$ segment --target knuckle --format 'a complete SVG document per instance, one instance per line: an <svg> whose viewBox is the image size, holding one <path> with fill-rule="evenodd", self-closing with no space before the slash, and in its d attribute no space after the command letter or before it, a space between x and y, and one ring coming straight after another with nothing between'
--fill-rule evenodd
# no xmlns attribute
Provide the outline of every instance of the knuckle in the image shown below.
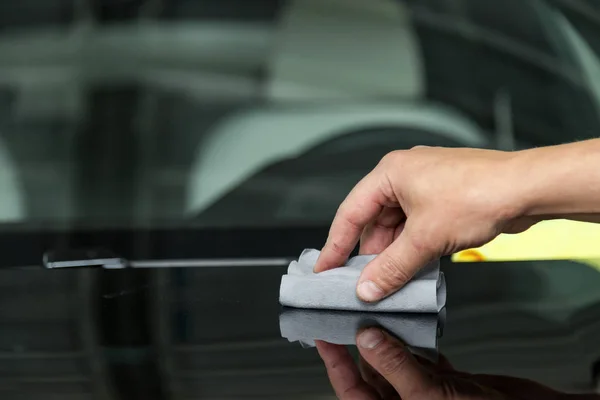
<svg viewBox="0 0 600 400"><path fill-rule="evenodd" d="M433 221L422 221L419 228L415 228L414 223L411 234L408 238L410 248L414 253L428 256L436 256L442 243L445 242L445 238L448 236L444 227Z"/></svg>
<svg viewBox="0 0 600 400"><path fill-rule="evenodd" d="M392 376L402 372L403 368L409 361L409 356L407 351L401 348L394 346L389 345L384 347L380 350L378 355L380 358L380 369L382 374L386 376Z"/></svg>
<svg viewBox="0 0 600 400"><path fill-rule="evenodd" d="M336 241L331 241L329 248L332 252L339 256L344 256L346 251L345 247L338 242Z"/></svg>
<svg viewBox="0 0 600 400"><path fill-rule="evenodd" d="M407 266L401 261L403 260L387 255L382 255L383 258L380 265L381 271L381 275L380 279L382 280L386 287L385 289L390 289L407 283L411 277L407 270Z"/></svg>
<svg viewBox="0 0 600 400"><path fill-rule="evenodd" d="M384 155L380 162L380 165L384 167L395 164L395 163L402 155L402 151L400 150L394 150Z"/></svg>
<svg viewBox="0 0 600 400"><path fill-rule="evenodd" d="M350 208L347 200L344 200L338 207L336 211L335 219L342 219L346 220L348 217L349 212L350 214Z"/></svg>
<svg viewBox="0 0 600 400"><path fill-rule="evenodd" d="M329 361L326 363L326 367L331 370L335 370L340 368L339 367L343 364L342 363L339 358L336 358L336 359Z"/></svg>
<svg viewBox="0 0 600 400"><path fill-rule="evenodd" d="M387 201L393 204L398 204L398 198L395 191L394 186L390 178L389 174L385 173L387 174L382 174L379 184L379 189L382 194Z"/></svg>
<svg viewBox="0 0 600 400"><path fill-rule="evenodd" d="M432 240L425 238L431 237L428 235L415 235L410 238L410 244L415 252L422 254L431 254L435 253L435 248L437 247Z"/></svg>
<svg viewBox="0 0 600 400"><path fill-rule="evenodd" d="M338 208L335 219L343 222L344 223L349 225L352 229L356 230L360 230L360 225L358 221L358 217L357 217L355 208L351 206L348 202L343 202Z"/></svg>

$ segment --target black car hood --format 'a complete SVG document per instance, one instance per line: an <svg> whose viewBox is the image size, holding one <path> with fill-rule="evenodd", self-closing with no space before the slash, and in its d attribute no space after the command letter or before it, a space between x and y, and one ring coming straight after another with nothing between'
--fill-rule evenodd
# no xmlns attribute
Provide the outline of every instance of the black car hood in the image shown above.
<svg viewBox="0 0 600 400"><path fill-rule="evenodd" d="M122 269L84 268L42 269L40 260L36 268L5 268L0 271L0 318L3 328L0 334L0 394L35 398L84 398L101 394L110 399L125 398L237 398L314 398L332 394L322 363L315 351L281 337L279 319L281 308L278 302L279 283L287 266L247 264L174 268L176 252L165 253L168 242L180 248L181 258L213 260L227 256L231 260L247 260L258 257L295 257L302 249L294 249L303 234L308 247L324 240L325 230L199 231L188 229L185 233L147 231L145 236L124 230L107 236L100 232L70 232L71 244L113 245L125 259L165 259L162 268L126 268ZM600 327L599 272L586 266L569 261L473 264L453 264L445 258L442 263L448 285L447 320L437 346L456 367L465 371L504 374L530 378L566 391L590 390L592 367L600 355L596 341ZM52 240L33 248L20 241L21 248L35 264ZM105 242L107 237L121 237L121 241ZM48 239L59 233L46 233Z"/></svg>

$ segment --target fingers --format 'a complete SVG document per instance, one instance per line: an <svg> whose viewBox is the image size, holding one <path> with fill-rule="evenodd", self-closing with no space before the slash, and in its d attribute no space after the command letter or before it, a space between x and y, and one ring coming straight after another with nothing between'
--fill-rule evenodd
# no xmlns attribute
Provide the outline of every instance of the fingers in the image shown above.
<svg viewBox="0 0 600 400"><path fill-rule="evenodd" d="M360 299L367 302L373 302L378 301L404 286L414 275L420 269L432 260L438 256L431 247L423 245L423 236L419 237L415 231L414 227L417 223L409 218L402 232L394 242L365 267L358 281L357 294ZM436 243L432 238L427 238L428 243Z"/></svg>
<svg viewBox="0 0 600 400"><path fill-rule="evenodd" d="M426 396L430 394L435 387L432 379L426 371L405 347L397 340L379 328L369 328L359 333L357 339L357 343L361 356L395 388L401 398L405 399L418 398L430 398Z"/></svg>
<svg viewBox="0 0 600 400"><path fill-rule="evenodd" d="M397 207L384 207L379 216L365 227L361 236L359 254L379 254L393 242L397 236L398 230L405 218L401 208Z"/></svg>
<svg viewBox="0 0 600 400"><path fill-rule="evenodd" d="M390 203L380 189L378 173L375 169L357 184L340 206L332 223L326 243L314 268L316 273L341 266L346 260L355 247L365 227L379 215L385 205Z"/></svg>
<svg viewBox="0 0 600 400"><path fill-rule="evenodd" d="M367 384L374 388L382 399L389 400L399 400L400 398L396 391L390 383L385 380L382 376L361 357L359 357L359 369L363 378Z"/></svg>
<svg viewBox="0 0 600 400"><path fill-rule="evenodd" d="M345 346L336 345L320 341L316 341L316 346L319 354L324 362L330 382L338 398L342 400L375 400L379 399L378 395L366 383L362 378L353 360Z"/></svg>

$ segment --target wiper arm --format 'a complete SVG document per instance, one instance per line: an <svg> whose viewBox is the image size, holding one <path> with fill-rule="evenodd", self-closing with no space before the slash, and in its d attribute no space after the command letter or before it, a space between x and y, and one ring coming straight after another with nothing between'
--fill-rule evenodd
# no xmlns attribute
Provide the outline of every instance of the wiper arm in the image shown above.
<svg viewBox="0 0 600 400"><path fill-rule="evenodd" d="M126 268L128 264L127 260L116 255L110 251L105 249L75 249L71 250L50 251L45 253L43 257L43 266L48 269L71 268L98 267L109 269L119 269Z"/></svg>
<svg viewBox="0 0 600 400"><path fill-rule="evenodd" d="M293 259L292 257L288 258L283 257L263 258L218 258L196 259L161 260L146 260L130 261L113 253L109 250L105 249L66 249L68 250L52 251L46 252L43 257L43 266L47 269L80 268L94 268L113 269L136 268L179 268L244 267L287 266Z"/></svg>

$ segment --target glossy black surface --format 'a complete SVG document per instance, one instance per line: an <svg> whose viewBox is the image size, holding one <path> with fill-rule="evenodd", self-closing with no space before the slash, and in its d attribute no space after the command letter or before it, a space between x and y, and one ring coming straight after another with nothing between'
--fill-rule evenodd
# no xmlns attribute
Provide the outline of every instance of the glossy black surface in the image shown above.
<svg viewBox="0 0 600 400"><path fill-rule="evenodd" d="M297 343L290 343L279 334L278 282L286 267L248 267L135 269L119 270L78 269L74 270L40 270L4 269L0 271L0 395L4 398L59 399L255 399L310 399L332 394L322 363L314 349L304 349ZM584 265L567 261L476 264L452 264L444 259L443 266L448 282L447 321L438 347L458 369L527 377L566 391L574 392L591 390L593 365L600 359L600 348L597 341L600 331L600 272Z"/></svg>

